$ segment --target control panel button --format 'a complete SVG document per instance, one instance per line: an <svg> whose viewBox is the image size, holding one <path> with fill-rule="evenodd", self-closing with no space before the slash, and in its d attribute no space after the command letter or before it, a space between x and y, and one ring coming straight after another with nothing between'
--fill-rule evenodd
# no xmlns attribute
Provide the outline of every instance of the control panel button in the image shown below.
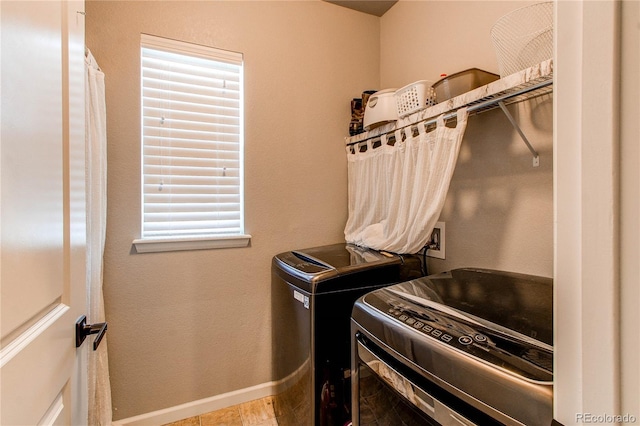
<svg viewBox="0 0 640 426"><path fill-rule="evenodd" d="M416 321L413 325L414 328L418 329L422 328L425 324L424 323L420 321Z"/></svg>
<svg viewBox="0 0 640 426"><path fill-rule="evenodd" d="M487 341L487 337L485 335L479 334L475 334L474 337L475 340L480 343L483 343Z"/></svg>
<svg viewBox="0 0 640 426"><path fill-rule="evenodd" d="M442 340L446 342L450 342L451 341L453 337L451 335L447 334L443 334L441 337Z"/></svg>
<svg viewBox="0 0 640 426"><path fill-rule="evenodd" d="M441 334L442 336L442 331L438 330L434 330L430 333L434 336L439 337Z"/></svg>
<svg viewBox="0 0 640 426"><path fill-rule="evenodd" d="M402 314L399 318L400 321L404 321L409 318L408 316L403 314L403 316Z"/></svg>
<svg viewBox="0 0 640 426"><path fill-rule="evenodd" d="M405 322L410 325L414 324L416 321L416 319L412 318L407 318Z"/></svg>
<svg viewBox="0 0 640 426"><path fill-rule="evenodd" d="M428 325L424 325L426 326L422 327L422 330L428 333L432 331L433 329L434 328Z"/></svg>
<svg viewBox="0 0 640 426"><path fill-rule="evenodd" d="M459 343L463 344L464 345L468 345L472 343L473 341L474 340L470 337L465 335L458 338Z"/></svg>

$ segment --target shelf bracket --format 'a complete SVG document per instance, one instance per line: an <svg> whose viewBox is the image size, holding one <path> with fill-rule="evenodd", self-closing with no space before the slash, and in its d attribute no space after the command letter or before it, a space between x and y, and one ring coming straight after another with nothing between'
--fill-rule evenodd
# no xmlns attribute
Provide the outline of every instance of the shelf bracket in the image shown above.
<svg viewBox="0 0 640 426"><path fill-rule="evenodd" d="M537 151L533 147L517 123L514 118L505 106L503 101L499 101L498 104L501 109L508 119L514 128L518 133L530 151L533 156L533 167L539 167L539 155Z"/></svg>

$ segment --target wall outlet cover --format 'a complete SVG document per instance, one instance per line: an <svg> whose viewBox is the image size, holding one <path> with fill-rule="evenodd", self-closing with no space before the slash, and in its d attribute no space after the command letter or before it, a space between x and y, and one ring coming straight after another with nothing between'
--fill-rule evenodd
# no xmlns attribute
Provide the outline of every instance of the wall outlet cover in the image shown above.
<svg viewBox="0 0 640 426"><path fill-rule="evenodd" d="M437 222L434 227L431 237L427 245L435 247L433 248L428 248L426 254L427 256L441 259L445 259L445 222Z"/></svg>

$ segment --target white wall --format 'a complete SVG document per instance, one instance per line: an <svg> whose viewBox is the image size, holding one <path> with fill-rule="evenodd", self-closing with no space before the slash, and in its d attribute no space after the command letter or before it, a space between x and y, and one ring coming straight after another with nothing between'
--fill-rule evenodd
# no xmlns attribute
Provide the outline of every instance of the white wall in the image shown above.
<svg viewBox="0 0 640 426"><path fill-rule="evenodd" d="M640 253L640 95L640 2L626 0L622 5L621 13L622 21L621 105L621 148L620 152L621 166L621 221L620 225L621 253L620 295L621 305L621 369L623 373L621 379L621 413L637 413L640 420L640 326L640 309L640 269L639 265Z"/></svg>
<svg viewBox="0 0 640 426"><path fill-rule="evenodd" d="M104 282L106 311L109 324L109 349L114 418L121 419L270 382L271 378L270 264L272 256L282 251L342 241L347 209L346 161L343 138L348 134L351 97L359 97L363 90L379 86L379 18L315 0L299 2L263 1L165 1L161 2L119 1L87 1L87 43L106 75L108 131L108 216ZM139 40L140 32L242 52L245 56L246 157L246 230L253 238L248 248L148 254L136 254L131 242L140 235L140 157Z"/></svg>
<svg viewBox="0 0 640 426"><path fill-rule="evenodd" d="M639 364L640 334L638 330L639 279L638 274L640 227L638 212L640 155L638 150L640 106L638 79L640 68L640 15L637 2L556 2L557 20L556 52L558 72L556 76L557 94L555 149L557 162L556 191L556 281L555 378L556 418L565 425L595 423L584 418L585 412L602 416L632 416L606 423L635 423L640 421L640 383Z"/></svg>
<svg viewBox="0 0 640 426"><path fill-rule="evenodd" d="M438 272L458 267L479 267L519 272L551 277L553 273L553 193L552 96L547 96L508 107L540 156L540 167L532 168L532 156L503 113L496 110L471 117L462 143L460 155L440 220L446 223L446 260L429 259L430 272ZM498 73L497 59L490 37L490 29L501 16L532 2L512 1L414 1L402 0L381 17L381 87L401 87L419 79L438 80L441 73L451 74L472 68Z"/></svg>

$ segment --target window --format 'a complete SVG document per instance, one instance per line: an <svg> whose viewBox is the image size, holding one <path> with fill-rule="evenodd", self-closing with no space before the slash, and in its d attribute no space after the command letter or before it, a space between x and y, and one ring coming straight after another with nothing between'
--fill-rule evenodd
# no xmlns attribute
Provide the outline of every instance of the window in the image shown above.
<svg viewBox="0 0 640 426"><path fill-rule="evenodd" d="M134 241L138 252L246 246L251 236L244 235L243 200L243 59L242 54L142 34L141 41L142 154L142 224L141 239Z"/></svg>

